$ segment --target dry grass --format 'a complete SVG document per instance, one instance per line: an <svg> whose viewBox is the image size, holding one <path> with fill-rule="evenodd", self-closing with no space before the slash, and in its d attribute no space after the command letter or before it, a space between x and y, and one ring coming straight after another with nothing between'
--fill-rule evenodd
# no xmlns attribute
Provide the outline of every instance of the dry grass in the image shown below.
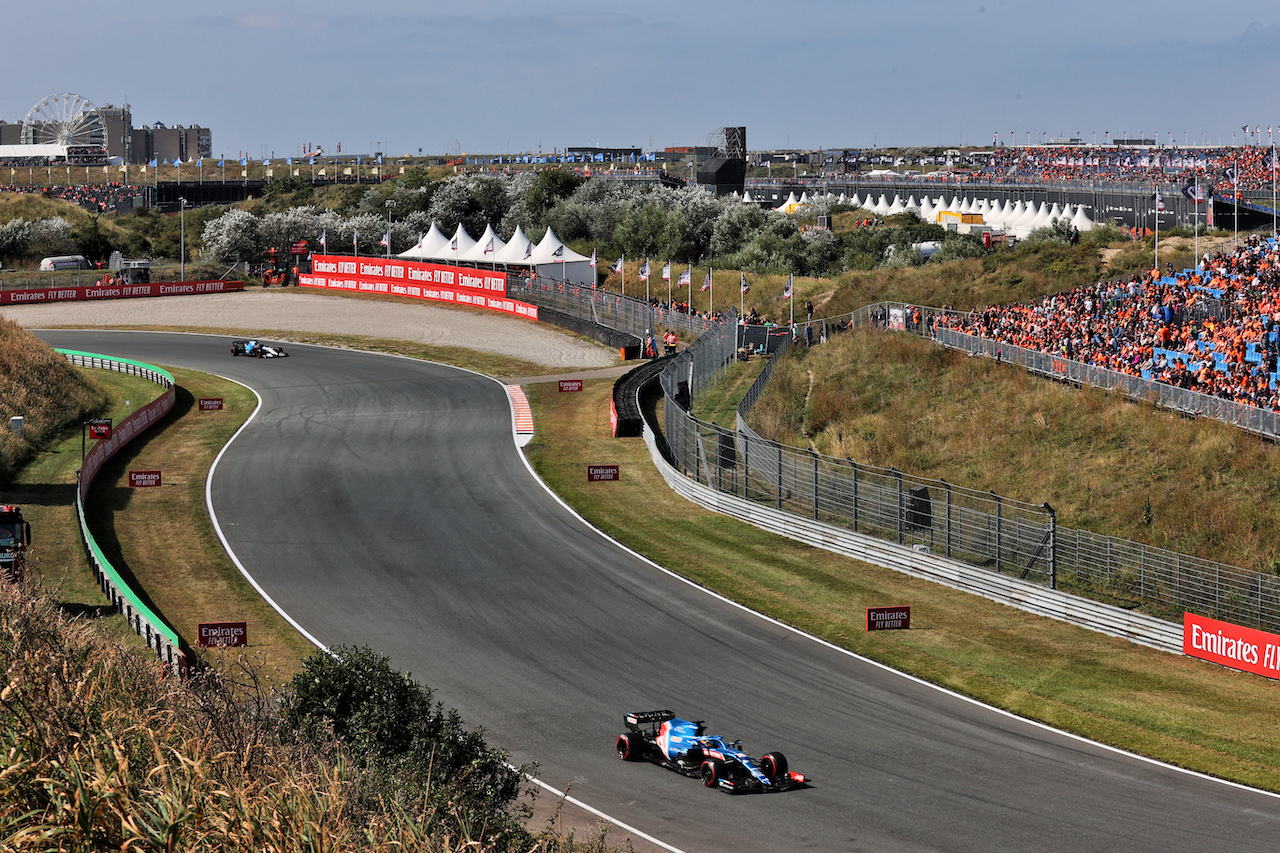
<svg viewBox="0 0 1280 853"><path fill-rule="evenodd" d="M106 554L128 582L189 644L193 642L198 621L247 621L251 648L265 664L266 678L280 684L293 676L301 659L313 650L256 592L233 565L218 541L205 507L204 487L212 460L256 406L255 396L243 386L193 371L173 369L178 386L174 410L154 428L136 439L101 470L89 494L90 524ZM163 487L138 489L127 486L127 470L162 470ZM201 412L196 401L202 397L222 397L223 411ZM212 649L199 654L217 665L224 652Z"/></svg>
<svg viewBox="0 0 1280 853"><path fill-rule="evenodd" d="M167 679L161 663L103 639L87 622L70 622L36 588L0 587L0 664L5 674L0 700L0 746L6 758L0 774L0 850L261 851L486 851L494 848L477 840L481 828L457 824L453 815L435 813L449 804L425 806L427 799L371 805L363 794L371 782L332 738L300 743L282 723L276 700L247 661L238 661L224 677L207 677L188 682ZM540 853L606 851L602 835L579 842L547 833L525 848ZM440 832L441 823L457 827L453 832Z"/></svg>
<svg viewBox="0 0 1280 853"><path fill-rule="evenodd" d="M0 487L8 486L20 467L68 426L89 416L106 404L106 398L49 346L11 321L0 318L0 421L4 422L0 434ZM20 439L8 429L8 420L14 416L24 417L24 437Z"/></svg>
<svg viewBox="0 0 1280 853"><path fill-rule="evenodd" d="M1059 524L1130 539L1247 568L1275 571L1280 539L1275 506L1280 495L1280 459L1273 446L1229 426L1209 420L1191 420L1094 389L1078 389L1034 377L1019 368L967 357L910 336L871 331L833 338L826 346L792 354L779 366L751 421L760 434L799 447L812 442L821 453L900 470L1037 504L1048 501L1057 511ZM806 404L810 372L816 385Z"/></svg>

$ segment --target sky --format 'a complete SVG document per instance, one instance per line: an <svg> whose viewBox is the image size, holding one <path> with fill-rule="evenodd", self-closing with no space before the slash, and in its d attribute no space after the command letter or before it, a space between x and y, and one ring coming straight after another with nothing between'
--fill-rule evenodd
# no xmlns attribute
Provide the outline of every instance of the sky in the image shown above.
<svg viewBox="0 0 1280 853"><path fill-rule="evenodd" d="M1088 142L1141 135L1176 144L1243 140L1242 126L1280 131L1280 107L1269 96L1280 73L1280 4L1270 0L1129 0L917 0L868 4L859 0L651 0L647 3L484 0L446 4L425 0L218 2L46 0L7 9L0 120L20 123L32 106L49 95L72 91L98 105L130 103L135 127L156 122L210 127L215 156L293 156L312 146L345 153L522 153L595 145L649 149L705 144L720 127L746 125L748 150L944 146L1004 143L1077 136Z"/></svg>

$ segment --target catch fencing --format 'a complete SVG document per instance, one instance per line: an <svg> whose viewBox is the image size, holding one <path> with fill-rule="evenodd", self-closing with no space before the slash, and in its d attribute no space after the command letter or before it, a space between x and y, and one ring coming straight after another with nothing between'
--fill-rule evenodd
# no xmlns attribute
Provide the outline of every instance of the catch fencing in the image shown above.
<svg viewBox="0 0 1280 853"><path fill-rule="evenodd" d="M668 364L662 375L665 438L672 463L690 478L713 490L809 520L830 524L1044 586L1099 596L1176 622L1184 611L1280 633L1280 578L1115 537L1057 526L1054 509L958 486L788 446L762 438L747 425L746 416L758 400L786 346L781 347L739 405L736 428L732 430L694 418L689 409L738 357L734 327L725 324L703 336ZM1050 362L1062 360L1005 347L998 356L1051 377L1128 391L1141 400L1168 387L1146 381L1106 384L1113 378L1135 379L1073 362L1056 367ZM876 326L932 337L937 309L920 309L898 303L879 303L842 318L841 327ZM939 342L995 359L1000 346L985 340L937 329ZM1247 418L1233 412L1223 420L1259 432L1259 409Z"/></svg>
<svg viewBox="0 0 1280 853"><path fill-rule="evenodd" d="M688 411L737 354L735 328L727 325L695 342L663 371L665 437L675 466L707 487L812 520L835 525L1042 584L1054 585L1054 513L1047 505L1037 506L932 480L788 446L761 437L746 425L744 417L759 396L780 356L776 353L740 405L736 430L699 420Z"/></svg>
<svg viewBox="0 0 1280 853"><path fill-rule="evenodd" d="M700 314L684 312L645 300L624 296L580 283L556 280L543 276L533 279L518 275L509 275L507 279L507 295L512 298L630 334L641 339L647 334L661 335L661 330L670 329L683 338L692 338L706 333L716 322Z"/></svg>

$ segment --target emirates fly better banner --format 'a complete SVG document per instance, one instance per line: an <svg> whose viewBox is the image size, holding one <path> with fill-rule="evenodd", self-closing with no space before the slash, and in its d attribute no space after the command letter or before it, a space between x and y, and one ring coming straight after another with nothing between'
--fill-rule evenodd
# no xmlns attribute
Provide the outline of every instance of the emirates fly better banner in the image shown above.
<svg viewBox="0 0 1280 853"><path fill-rule="evenodd" d="M313 255L312 274L300 274L298 278L300 286L343 290L351 292L385 294L471 305L537 320L538 307L507 298L505 291L506 278L504 272L385 258Z"/></svg>
<svg viewBox="0 0 1280 853"><path fill-rule="evenodd" d="M238 282L210 281L191 282L165 282L125 285L96 285L28 290L10 290L0 291L0 305L42 303L161 296L209 294L242 291L244 286Z"/></svg>
<svg viewBox="0 0 1280 853"><path fill-rule="evenodd" d="M1280 635L1273 634L1203 617L1184 612L1184 653L1190 656L1274 679L1280 679Z"/></svg>

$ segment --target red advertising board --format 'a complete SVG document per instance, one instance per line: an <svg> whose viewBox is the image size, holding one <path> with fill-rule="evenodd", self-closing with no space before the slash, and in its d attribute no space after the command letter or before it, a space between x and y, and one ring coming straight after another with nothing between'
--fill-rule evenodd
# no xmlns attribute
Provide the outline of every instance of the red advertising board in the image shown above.
<svg viewBox="0 0 1280 853"><path fill-rule="evenodd" d="M508 298L505 291L506 278L504 272L384 258L312 255L312 273L298 275L299 286L341 290L348 292L392 295L469 305L537 320L538 307Z"/></svg>
<svg viewBox="0 0 1280 853"><path fill-rule="evenodd" d="M1280 635L1273 634L1195 615L1191 613L1184 613L1184 631L1183 648L1184 654L1232 668L1280 680Z"/></svg>
<svg viewBox="0 0 1280 853"><path fill-rule="evenodd" d="M604 481L615 481L620 480L620 466L616 465L591 465L587 466L587 482Z"/></svg>
<svg viewBox="0 0 1280 853"><path fill-rule="evenodd" d="M866 631L880 630L910 629L910 607L905 605L900 607L872 607L866 609Z"/></svg>
<svg viewBox="0 0 1280 853"><path fill-rule="evenodd" d="M198 629L197 646L202 647L231 647L247 645L247 622L216 622L214 623L198 623Z"/></svg>
<svg viewBox="0 0 1280 853"><path fill-rule="evenodd" d="M88 426L88 437L91 439L110 439L112 428L112 419L92 419L87 422Z"/></svg>
<svg viewBox="0 0 1280 853"><path fill-rule="evenodd" d="M7 305L158 296L207 294L242 291L244 286L238 282L210 281L193 282L163 282L128 285L97 285L31 290L0 290L0 305Z"/></svg>
<svg viewBox="0 0 1280 853"><path fill-rule="evenodd" d="M199 398L199 410L204 411L217 411L223 409L223 398Z"/></svg>
<svg viewBox="0 0 1280 853"><path fill-rule="evenodd" d="M583 390L583 380L579 379L561 379L558 383L559 392L578 392Z"/></svg>
<svg viewBox="0 0 1280 853"><path fill-rule="evenodd" d="M157 470L137 471L128 471L129 477L129 485L132 487L158 487L162 485L161 471Z"/></svg>

